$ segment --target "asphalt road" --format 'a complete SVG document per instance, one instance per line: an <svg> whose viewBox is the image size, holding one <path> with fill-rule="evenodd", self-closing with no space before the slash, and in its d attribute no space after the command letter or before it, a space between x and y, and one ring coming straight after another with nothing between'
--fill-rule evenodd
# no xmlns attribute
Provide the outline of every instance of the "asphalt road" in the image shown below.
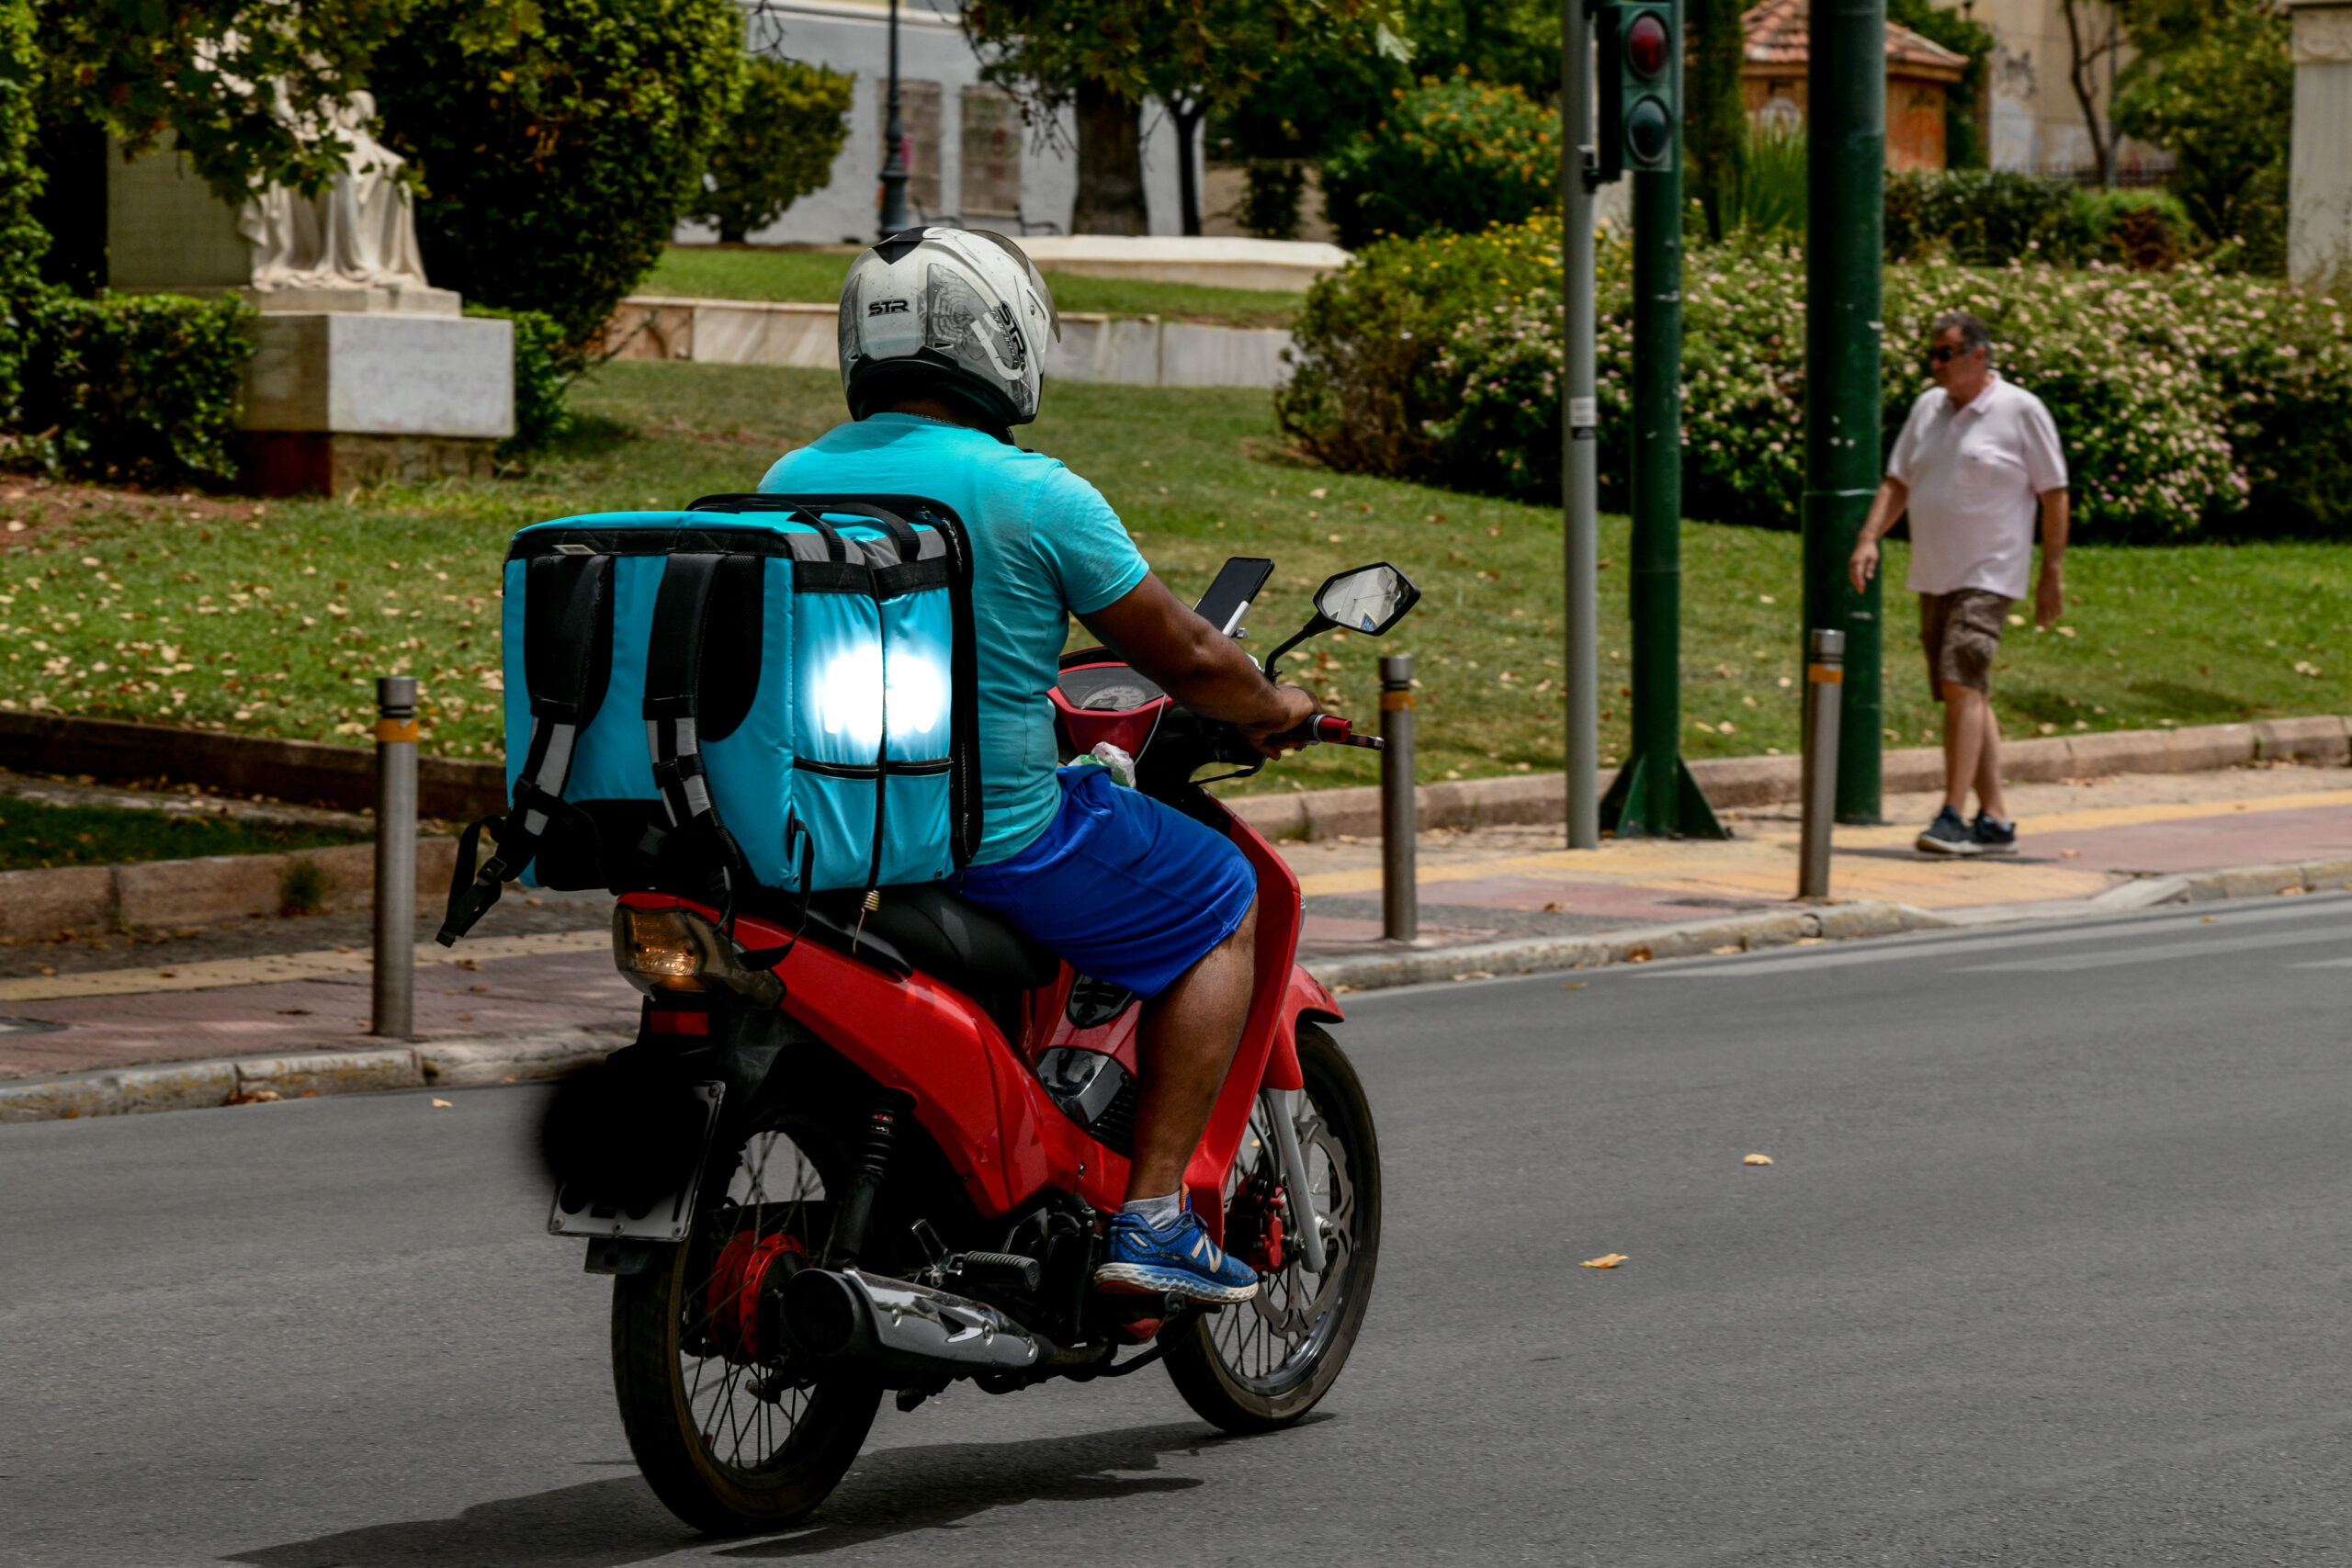
<svg viewBox="0 0 2352 1568"><path fill-rule="evenodd" d="M518 1148L537 1089L340 1099L0 1132L0 1562L571 1568L707 1559L981 1563L2159 1564L2352 1562L2352 1359L2346 1354L2352 1191L2352 899L2316 897L2063 928L1984 932L1356 997L1342 1037L1368 1079L1385 1138L1388 1228L1373 1314L1346 1376L1309 1424L1254 1440L1215 1437L1158 1377L991 1398L963 1387L908 1416L885 1409L866 1455L818 1519L795 1534L720 1544L686 1536L629 1467L604 1368L605 1282L579 1273L579 1244L551 1241Z"/></svg>

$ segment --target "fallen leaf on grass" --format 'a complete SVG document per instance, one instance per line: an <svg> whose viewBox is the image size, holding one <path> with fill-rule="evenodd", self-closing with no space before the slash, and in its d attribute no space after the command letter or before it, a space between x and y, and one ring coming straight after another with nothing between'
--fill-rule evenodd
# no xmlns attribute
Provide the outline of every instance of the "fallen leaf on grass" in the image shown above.
<svg viewBox="0 0 2352 1568"><path fill-rule="evenodd" d="M1580 1266L1594 1269L1615 1269L1628 1259L1628 1255L1611 1253L1596 1258L1586 1261Z"/></svg>
<svg viewBox="0 0 2352 1568"><path fill-rule="evenodd" d="M435 1097L431 1101L431 1105L435 1108L453 1108L453 1102Z"/></svg>
<svg viewBox="0 0 2352 1568"><path fill-rule="evenodd" d="M1743 1164L1747 1166L1770 1167L1774 1163L1770 1156L1758 1153L1752 1153L1744 1156Z"/></svg>

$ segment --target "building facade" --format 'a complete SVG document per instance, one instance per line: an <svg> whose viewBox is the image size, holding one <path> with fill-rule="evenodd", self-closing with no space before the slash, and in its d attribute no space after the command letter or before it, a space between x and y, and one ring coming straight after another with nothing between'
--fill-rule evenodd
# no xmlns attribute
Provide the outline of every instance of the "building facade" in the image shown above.
<svg viewBox="0 0 2352 1568"><path fill-rule="evenodd" d="M901 122L910 172L907 197L911 217L1020 233L1068 233L1076 193L1074 131L1067 113L1054 126L1025 125L1014 102L979 79L979 62L960 28L955 0L904 0L899 8ZM749 236L754 243L867 243L876 238L884 151L889 8L888 0L765 0L750 10L749 44L755 51L820 64L856 77L850 131L826 187L800 198L775 223ZM1151 233L1180 233L1176 138L1171 121L1157 103L1144 109L1143 163ZM714 232L688 225L676 237L686 243L714 240Z"/></svg>

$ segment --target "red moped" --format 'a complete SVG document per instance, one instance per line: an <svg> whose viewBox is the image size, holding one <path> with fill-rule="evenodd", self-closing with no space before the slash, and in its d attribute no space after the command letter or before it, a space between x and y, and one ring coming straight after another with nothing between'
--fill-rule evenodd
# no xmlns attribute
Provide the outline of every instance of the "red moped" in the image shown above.
<svg viewBox="0 0 2352 1568"><path fill-rule="evenodd" d="M952 883L723 908L665 893L628 893L615 910L616 963L646 996L638 1042L558 1090L545 1134L558 1186L550 1230L588 1239L588 1269L615 1276L611 1348L619 1407L636 1460L662 1501L688 1524L718 1534L783 1527L820 1506L855 1459L886 1391L907 1411L959 1378L1004 1394L1052 1379L1116 1379L1159 1361L1194 1411L1228 1432L1265 1431L1295 1421L1325 1396L1344 1366L1368 1305L1381 1236L1380 1164L1372 1114L1355 1072L1329 1032L1341 1009L1295 960L1303 913L1298 880L1264 840L1195 782L1204 771L1250 772L1266 760L1228 727L1188 714L1133 669L1100 649L1065 656L1054 703L1069 755L1114 747L1133 760L1136 786L1232 838L1257 872L1259 893L1255 993L1238 1053L1185 1178L1193 1207L1228 1252L1256 1266L1257 1299L1217 1310L1091 1288L1104 1226L1123 1199L1136 1097L1138 1000L1119 987L1076 973L1001 920L953 897ZM1320 630L1387 631L1419 596L1401 573L1385 564L1332 578L1317 595L1317 617L1268 661ZM1289 739L1374 745L1322 715ZM1216 622L1235 633L1246 603Z"/></svg>

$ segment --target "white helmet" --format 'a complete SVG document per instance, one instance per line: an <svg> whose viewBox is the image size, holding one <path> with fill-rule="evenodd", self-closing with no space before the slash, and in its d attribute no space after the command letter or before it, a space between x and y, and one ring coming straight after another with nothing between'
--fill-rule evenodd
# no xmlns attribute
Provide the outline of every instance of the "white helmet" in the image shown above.
<svg viewBox="0 0 2352 1568"><path fill-rule="evenodd" d="M1011 240L986 231L928 227L902 231L862 254L848 270L839 307L839 350L844 390L854 418L864 418L894 400L922 391L958 396L994 423L1021 425L1035 419L1041 392L1043 357L1059 330L1050 290L1029 259Z"/></svg>

